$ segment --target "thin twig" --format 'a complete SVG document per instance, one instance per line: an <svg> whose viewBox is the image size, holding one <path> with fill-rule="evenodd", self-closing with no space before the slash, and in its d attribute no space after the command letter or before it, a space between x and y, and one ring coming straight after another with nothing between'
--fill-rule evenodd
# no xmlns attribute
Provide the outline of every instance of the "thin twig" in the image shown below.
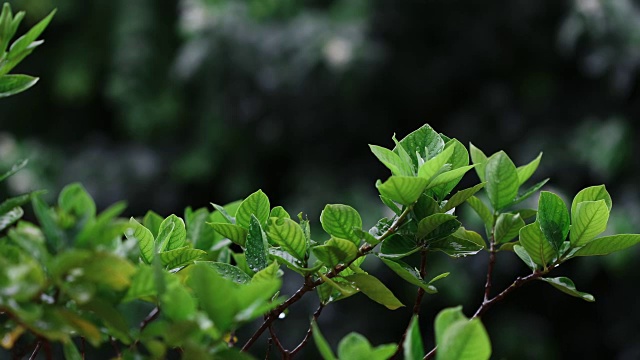
<svg viewBox="0 0 640 360"><path fill-rule="evenodd" d="M42 342L40 341L38 341L31 356L30 355L29 360L35 360L42 346Z"/></svg>
<svg viewBox="0 0 640 360"><path fill-rule="evenodd" d="M83 360L85 359L86 346L86 342L84 337L80 337L81 341L81 356Z"/></svg>
<svg viewBox="0 0 640 360"><path fill-rule="evenodd" d="M269 338L267 342L267 348L265 358L265 360L269 360L270 354L272 343L273 342L271 338Z"/></svg>
<svg viewBox="0 0 640 360"><path fill-rule="evenodd" d="M308 342L313 332L313 328L312 326L313 322L316 322L320 315L324 307L324 304L320 303L320 304L316 310L313 314L313 316L312 321L306 334L304 338L298 346L297 346L290 352L290 356L291 358L301 350Z"/></svg>
<svg viewBox="0 0 640 360"><path fill-rule="evenodd" d="M288 350L286 350L280 341L276 334L272 322L269 326L269 332L271 336L271 338L280 352L283 360L288 360L289 358L289 354Z"/></svg>
<svg viewBox="0 0 640 360"><path fill-rule="evenodd" d="M160 309L156 306L147 316L140 324L140 331L144 330L148 325L158 317L160 313Z"/></svg>
<svg viewBox="0 0 640 360"><path fill-rule="evenodd" d="M122 355L119 347L117 343L113 337L110 337L110 341L116 353L117 358L120 359L122 358Z"/></svg>
<svg viewBox="0 0 640 360"><path fill-rule="evenodd" d="M47 340L42 340L44 341L43 344L45 355L46 360L53 360L53 357L51 343Z"/></svg>
<svg viewBox="0 0 640 360"><path fill-rule="evenodd" d="M246 352L273 322L287 308L301 299L303 295L311 291L324 282L323 278L312 282L309 276L305 278L305 283L288 299L283 303L267 314L266 318L262 324L244 345L240 351ZM336 265L331 271L326 274L326 278L332 278L336 276L342 271L350 266L357 259L365 255L376 246L366 243L361 246L358 251L357 256L347 263ZM403 212L382 235L378 239L378 243L393 235L402 224L412 209L412 206L407 206Z"/></svg>
<svg viewBox="0 0 640 360"><path fill-rule="evenodd" d="M492 283L492 278L494 270L496 259L496 253L494 237L492 236L489 241L490 248L489 251L489 258L487 274L485 286L484 296L483 303L489 300Z"/></svg>
<svg viewBox="0 0 640 360"><path fill-rule="evenodd" d="M558 261L543 270L537 270L526 276L517 278L514 282L493 298L483 301L472 317L472 319L481 317L487 311L496 303L502 301L507 296L515 290L527 283L540 278L544 276L561 264L562 261ZM434 359L436 352L436 346L423 358L423 360Z"/></svg>
<svg viewBox="0 0 640 360"><path fill-rule="evenodd" d="M422 287L418 287L417 294L413 309L413 315L419 315L422 299L424 295L425 291ZM411 322L410 322L402 336L395 352L392 358L397 358L402 353L403 349L403 345L411 326ZM426 275L426 263L427 251L422 249L421 253L420 274L421 278L424 279Z"/></svg>

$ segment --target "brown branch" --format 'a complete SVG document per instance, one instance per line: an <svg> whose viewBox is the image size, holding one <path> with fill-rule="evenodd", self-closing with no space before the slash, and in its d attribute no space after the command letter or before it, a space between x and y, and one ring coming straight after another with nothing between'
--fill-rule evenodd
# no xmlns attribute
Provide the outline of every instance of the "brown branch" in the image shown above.
<svg viewBox="0 0 640 360"><path fill-rule="evenodd" d="M323 278L312 282L310 275L305 278L305 283L291 297L267 314L266 318L262 324L244 345L240 351L246 352L264 332L278 317L284 310L301 299L303 295L311 291L324 282ZM365 242L358 250L356 257L350 261L344 264L339 264L326 274L326 277L331 278L335 277L342 271L347 268L356 260L371 251L375 246ZM403 212L392 224L378 239L378 244L395 233L402 224L412 209L412 206L407 206Z"/></svg>
<svg viewBox="0 0 640 360"><path fill-rule="evenodd" d="M494 297L483 301L472 317L472 319L481 317L487 311L496 303L502 301L507 296L514 291L525 284L544 276L561 264L561 259L543 270L537 270L527 276L519 277L510 285L497 295ZM422 359L424 360L433 359L435 356L437 347L435 347Z"/></svg>
<svg viewBox="0 0 640 360"><path fill-rule="evenodd" d="M422 287L418 287L416 299L413 308L413 315L418 315L420 311L421 304L425 291ZM392 358L397 358L402 353L403 349L403 345L408 333L410 329L411 322L410 322L402 336L395 352ZM422 249L421 253L420 274L421 278L424 279L426 275L426 263L427 251Z"/></svg>
<svg viewBox="0 0 640 360"><path fill-rule="evenodd" d="M120 359L122 358L122 355L119 347L117 343L113 337L111 336L110 335L110 340L111 344L114 349L117 358Z"/></svg>
<svg viewBox="0 0 640 360"><path fill-rule="evenodd" d="M81 356L83 360L85 359L86 346L86 342L84 337L80 337L81 343L81 347L80 352L81 350Z"/></svg>
<svg viewBox="0 0 640 360"><path fill-rule="evenodd" d="M31 356L30 355L29 360L35 360L42 346L42 341L38 341Z"/></svg>
<svg viewBox="0 0 640 360"><path fill-rule="evenodd" d="M273 338L269 338L267 342L267 349L266 351L265 360L269 360L270 354L271 349L273 340L271 339Z"/></svg>
<svg viewBox="0 0 640 360"><path fill-rule="evenodd" d="M489 241L490 248L489 251L489 260L487 272L483 303L489 300L492 283L492 278L496 260L496 253L494 237L492 236Z"/></svg>
<svg viewBox="0 0 640 360"><path fill-rule="evenodd" d="M160 311L159 307L156 306L147 316L140 324L140 331L144 330L151 322L158 318Z"/></svg>
<svg viewBox="0 0 640 360"><path fill-rule="evenodd" d="M320 315L324 307L324 306L321 302L317 309L313 314L312 320L308 330L304 338L299 345L294 348L290 353L291 358L292 357L302 349L308 342L313 332L313 328L312 326L313 322L316 322Z"/></svg>
<svg viewBox="0 0 640 360"><path fill-rule="evenodd" d="M288 360L289 358L289 352L284 347L277 336L273 327L273 323L268 327L271 338L280 352L283 360Z"/></svg>

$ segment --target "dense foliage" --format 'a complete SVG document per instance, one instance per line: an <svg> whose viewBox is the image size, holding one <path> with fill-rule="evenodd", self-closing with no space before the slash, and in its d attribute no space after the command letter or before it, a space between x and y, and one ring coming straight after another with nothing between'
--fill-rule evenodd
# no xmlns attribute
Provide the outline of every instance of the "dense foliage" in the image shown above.
<svg viewBox="0 0 640 360"><path fill-rule="evenodd" d="M540 191L537 209L521 208L520 204L537 193L548 180L525 186L538 168L542 155L518 168L503 150L488 156L471 144L469 150L459 141L438 133L426 124L395 143L393 150L371 144L370 150L392 172L388 180L375 183L381 199L392 215L379 220L372 229L363 229L362 217L353 207L341 204L327 204L319 217L323 235L311 239L311 221L302 213L292 217L282 206L272 206L268 197L260 190L239 201L222 206L212 203L212 208L186 209L183 215L163 217L149 210L143 218L120 219L126 205L117 203L101 212L81 184L66 185L54 206L46 205L39 192L26 193L0 203L0 316L3 346L18 358L43 352L48 359L61 350L67 359L83 359L91 347L110 346L119 358L163 358L175 353L183 358L250 358L249 349L268 329L269 341L284 359L295 355L313 339L323 359L336 358L316 323L324 307L359 293L392 310L406 306L383 283L362 267L365 258L377 259L400 278L418 288L411 321L400 343L372 346L366 338L353 332L342 339L337 350L339 359L385 359L401 353L405 359L488 359L492 352L489 337L480 319L487 310L519 287L534 280L546 282L565 293L592 302L594 296L577 290L573 280L546 275L574 257L604 255L625 249L640 242L640 234L604 235L613 203L604 185L587 187L574 196L570 209L556 193ZM437 294L436 281L446 281L449 271L426 280L427 254L437 251L458 259L486 251L490 254L483 301L469 320L458 306L442 310L435 319L434 330L420 328L418 320L424 294ZM3 97L15 94L35 84L35 78L6 73L42 42L36 40L52 18L52 13L6 49L24 13L13 14L6 4L0 17L0 39L4 45L0 69L7 70L0 79ZM281 343L272 324L307 293L315 293L320 303L299 345L288 351ZM498 293L491 291L497 252L513 253L532 270ZM474 210L484 225L484 235L463 227L455 212L465 204ZM283 271L299 274L300 288L291 295L283 296ZM248 339L237 339L236 330L258 318L264 318L256 332ZM464 175L474 168L481 183L465 189L454 191ZM437 347L425 354L421 333L434 333ZM38 223L21 220L24 205L30 202ZM1 182L21 170L27 163L19 162L0 178Z"/></svg>

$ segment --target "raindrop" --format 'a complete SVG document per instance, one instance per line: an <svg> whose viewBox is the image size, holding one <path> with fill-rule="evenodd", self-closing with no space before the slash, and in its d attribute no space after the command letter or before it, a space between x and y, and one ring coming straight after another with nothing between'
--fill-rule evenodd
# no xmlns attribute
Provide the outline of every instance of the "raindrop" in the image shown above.
<svg viewBox="0 0 640 360"><path fill-rule="evenodd" d="M287 316L283 313L280 313L278 316L279 319L283 319Z"/></svg>

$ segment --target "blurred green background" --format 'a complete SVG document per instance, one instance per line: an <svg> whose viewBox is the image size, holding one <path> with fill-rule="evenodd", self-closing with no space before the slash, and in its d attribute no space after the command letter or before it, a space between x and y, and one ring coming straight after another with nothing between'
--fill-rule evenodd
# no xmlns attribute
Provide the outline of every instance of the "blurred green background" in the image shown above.
<svg viewBox="0 0 640 360"><path fill-rule="evenodd" d="M640 110L640 2L628 0L529 1L421 0L92 0L12 0L13 9L27 11L26 28L55 8L59 11L44 36L46 42L15 71L42 77L38 85L26 93L0 101L0 169L25 156L31 160L28 169L11 178L1 195L45 188L51 201L65 183L81 181L102 208L122 198L129 202L128 215L142 215L150 208L164 215L182 213L185 206L198 207L240 199L259 188L292 213L305 212L319 230L318 214L326 203L348 203L360 211L370 227L385 213L374 188L375 179L388 177L387 170L370 154L367 143L391 147L394 131L400 137L426 123L450 137L475 144L489 154L504 148L520 166L544 151L543 160L536 179L552 177L546 189L558 192L568 201L584 186L606 183L615 203L609 227L611 232L640 232L640 177L638 133ZM555 274L572 277L579 290L593 293L598 302L591 304L565 295L541 282L523 288L484 316L494 347L494 359L640 359L640 281L639 248L604 258L575 260ZM326 308L318 324L333 345L349 331L360 331L377 344L398 341L410 316L411 306L392 312L358 295ZM426 344L432 346L432 322L437 310L461 303L469 316L481 302L487 254L453 261L440 254L429 257L428 274L453 271L440 285L440 294L425 297L421 322ZM294 307L286 320L276 326L288 348L301 341L317 301L309 298ZM373 260L364 267L378 275L407 304L412 304L416 292ZM497 289L507 285L527 268L511 253L498 256ZM302 281L289 274L285 292L295 291ZM465 221L478 224L478 220L464 208L458 211ZM462 186L477 183L476 174L468 174ZM301 357L315 359L315 349L311 345ZM242 342L251 332L251 325L238 334Z"/></svg>

